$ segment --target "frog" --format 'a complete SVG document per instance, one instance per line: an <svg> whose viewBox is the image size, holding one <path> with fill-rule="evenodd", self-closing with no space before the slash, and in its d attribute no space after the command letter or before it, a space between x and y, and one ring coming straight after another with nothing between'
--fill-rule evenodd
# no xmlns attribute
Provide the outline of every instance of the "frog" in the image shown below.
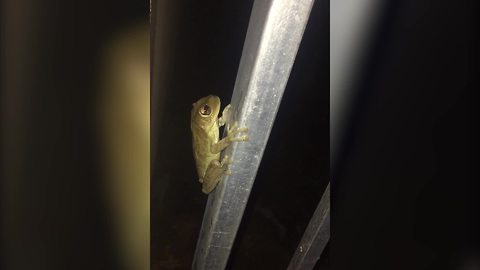
<svg viewBox="0 0 480 270"><path fill-rule="evenodd" d="M248 128L244 127L239 127L236 122L230 124L232 107L229 103L224 109L221 116L219 116L221 104L219 96L209 95L200 99L196 102L192 104L191 117L191 126L193 153L199 182L202 184L202 192L208 194L212 192L221 180L222 176L232 174L228 167L233 161L225 154L220 161L221 152L233 142L244 142L249 140L248 135L246 135ZM226 127L227 134L224 138L220 139L220 127Z"/></svg>

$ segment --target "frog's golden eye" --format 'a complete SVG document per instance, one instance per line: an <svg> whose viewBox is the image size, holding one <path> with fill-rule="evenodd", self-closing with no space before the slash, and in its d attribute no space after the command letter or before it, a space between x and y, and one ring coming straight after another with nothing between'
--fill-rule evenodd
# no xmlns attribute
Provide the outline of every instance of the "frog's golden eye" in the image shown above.
<svg viewBox="0 0 480 270"><path fill-rule="evenodd" d="M205 104L200 108L199 112L201 116L206 117L210 115L211 113L211 109L209 105Z"/></svg>

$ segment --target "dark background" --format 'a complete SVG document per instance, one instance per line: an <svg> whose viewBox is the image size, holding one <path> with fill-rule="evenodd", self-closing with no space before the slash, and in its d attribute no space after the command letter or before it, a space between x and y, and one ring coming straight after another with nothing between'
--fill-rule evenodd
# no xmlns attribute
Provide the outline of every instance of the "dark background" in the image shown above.
<svg viewBox="0 0 480 270"><path fill-rule="evenodd" d="M479 258L478 233L478 101L476 36L477 10L475 1L396 1L387 4L375 35L363 76L357 81L359 93L339 166L332 171L332 243L320 261L334 269L459 269L470 260ZM98 53L104 38L132 20L147 19L148 1L103 1L97 2L2 0L2 71L2 160L1 164L2 228L14 218L20 221L9 236L16 241L8 242L3 238L0 260L14 262L9 269L114 269L116 258L109 237L108 222L98 190L97 146L91 113ZM281 269L286 265L319 198L328 171L327 142L321 135L328 123L328 96L324 66L328 58L327 36L328 4L317 0L292 73L252 195L230 264L230 268L259 263L273 263L270 269ZM195 180L188 136L188 114L192 101L206 94L215 93L228 100L234 81L248 20L251 3L209 1L202 4L179 2L178 24L171 30L177 45L167 98L163 99L165 114L183 120L165 126L167 131L152 139L152 169L152 225L152 264L161 263L160 242L170 243L179 236L171 232L189 232L185 246L177 246L170 255L188 267L201 220L205 198ZM161 144L183 141L162 160ZM295 181L277 181L278 174L295 175ZM180 89L193 90L180 100ZM304 137L319 139L309 146ZM261 262L246 259L263 255ZM289 161L291 170L279 171ZM309 122L302 123L299 116L308 116ZM278 193L283 193L287 198L278 201ZM184 161L179 174L177 160ZM319 27L311 26L314 18L318 20ZM187 44L187 37L198 42ZM176 220L172 208L179 213Z"/></svg>
<svg viewBox="0 0 480 270"><path fill-rule="evenodd" d="M332 239L331 252L333 269L480 269L478 187L478 109L476 31L476 6L473 1L408 1L387 1L373 38L362 74L356 84L358 93L338 166L333 170L332 201Z"/></svg>
<svg viewBox="0 0 480 270"><path fill-rule="evenodd" d="M201 190L193 159L190 129L190 114L192 103L204 96L211 94L219 95L224 107L230 100L240 59L253 1L181 1L174 7L170 6L175 15L170 14L175 32L168 35L172 49L169 53L170 62L166 65L153 60L151 118L152 127L151 170L151 253L152 269L190 269L207 199ZM227 269L285 269L292 256L328 182L329 171L329 1L316 1L273 127L229 262ZM156 76L161 76L163 71L169 74L164 84L156 84ZM153 37L152 50L166 46ZM152 17L154 26L161 28L162 17ZM322 261L325 267L328 262L326 256ZM153 9L159 8L154 2ZM153 27L153 32L161 32Z"/></svg>

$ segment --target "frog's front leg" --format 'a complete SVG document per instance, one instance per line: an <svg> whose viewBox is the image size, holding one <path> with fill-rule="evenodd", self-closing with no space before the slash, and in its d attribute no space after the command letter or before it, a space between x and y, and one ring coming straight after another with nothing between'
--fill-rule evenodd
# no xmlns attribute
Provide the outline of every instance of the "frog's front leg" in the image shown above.
<svg viewBox="0 0 480 270"><path fill-rule="evenodd" d="M202 190L205 194L209 194L216 186L220 180L221 177L225 174L230 174L230 171L228 169L228 164L231 164L232 161L227 157L229 156L225 156L220 163L218 160L215 160L211 161L207 169L203 179L203 183Z"/></svg>
<svg viewBox="0 0 480 270"><path fill-rule="evenodd" d="M222 116L218 119L218 123L220 127L223 126L230 121L231 110L231 106L230 104L226 106L222 112Z"/></svg>
<svg viewBox="0 0 480 270"><path fill-rule="evenodd" d="M238 128L236 124L232 124L234 125L228 128L227 136L211 146L211 152L215 154L218 153L223 150L230 145L231 142L248 141L248 136L246 135L240 136L238 137L234 136L240 133L249 131L247 130L249 129L245 127L241 128Z"/></svg>

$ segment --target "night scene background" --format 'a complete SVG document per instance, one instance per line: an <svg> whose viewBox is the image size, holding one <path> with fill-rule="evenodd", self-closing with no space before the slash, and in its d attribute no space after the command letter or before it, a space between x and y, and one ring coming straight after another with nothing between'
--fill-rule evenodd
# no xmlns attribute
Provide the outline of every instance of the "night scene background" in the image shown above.
<svg viewBox="0 0 480 270"><path fill-rule="evenodd" d="M217 94L225 105L231 97L253 1L104 1L98 2L3 0L1 12L1 143L0 182L1 228L0 269L186 269L190 269L207 197L203 194L195 172L189 124L191 104L205 95ZM252 191L228 264L227 269L285 269L319 201L328 181L332 181L331 238L315 269L480 269L478 206L478 150L477 19L475 1L354 0L334 1L317 0L314 4Z"/></svg>

